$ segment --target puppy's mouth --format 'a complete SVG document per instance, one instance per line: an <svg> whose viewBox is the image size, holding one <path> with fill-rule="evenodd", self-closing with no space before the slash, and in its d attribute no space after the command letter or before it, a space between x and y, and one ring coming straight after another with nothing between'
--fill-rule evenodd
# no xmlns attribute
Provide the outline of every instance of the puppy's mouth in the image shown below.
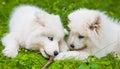
<svg viewBox="0 0 120 69"><path fill-rule="evenodd" d="M48 59L52 56L50 55L44 50L45 53L48 57Z"/></svg>
<svg viewBox="0 0 120 69"><path fill-rule="evenodd" d="M78 51L83 50L87 48L87 45L86 45L80 48L76 49L71 48L73 49L70 48L70 51Z"/></svg>

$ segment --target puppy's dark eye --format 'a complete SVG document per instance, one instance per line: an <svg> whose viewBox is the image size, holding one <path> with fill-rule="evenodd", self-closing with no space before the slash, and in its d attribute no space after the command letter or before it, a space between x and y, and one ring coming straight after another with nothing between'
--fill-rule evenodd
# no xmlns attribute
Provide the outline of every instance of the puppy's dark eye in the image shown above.
<svg viewBox="0 0 120 69"><path fill-rule="evenodd" d="M53 37L48 37L49 40L53 41Z"/></svg>
<svg viewBox="0 0 120 69"><path fill-rule="evenodd" d="M84 38L84 36L79 35L78 38L80 39Z"/></svg>

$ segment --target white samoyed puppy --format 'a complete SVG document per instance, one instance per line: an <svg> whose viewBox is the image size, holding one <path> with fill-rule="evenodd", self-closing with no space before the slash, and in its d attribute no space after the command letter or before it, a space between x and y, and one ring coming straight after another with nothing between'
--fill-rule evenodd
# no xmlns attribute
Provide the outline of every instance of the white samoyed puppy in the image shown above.
<svg viewBox="0 0 120 69"><path fill-rule="evenodd" d="M9 23L9 32L2 38L2 42L5 47L4 51L3 49L3 54L8 57L16 57L18 54L18 50L20 46L21 46L27 49L34 50L39 50L42 54L44 57L49 58L51 56L56 56L59 52L64 51L66 51L67 47L67 46L64 40L64 36L65 34L64 29L61 22L60 17L58 15L50 14L39 8L34 6L28 5L21 5L17 7L16 7L13 12L10 18Z"/></svg>
<svg viewBox="0 0 120 69"><path fill-rule="evenodd" d="M69 23L68 27L70 28L70 35L68 41L68 45L71 50L74 50L72 51L60 53L55 59L57 59L55 60L60 59L72 57L79 59L83 59L88 57L90 55L94 55L98 57L99 58L100 58L107 55L109 53L113 52L119 55L118 56L120 55L120 26L118 21L113 19L109 17L103 12L101 12L97 10L91 10L83 8L78 10L77 10L73 12L68 15Z"/></svg>

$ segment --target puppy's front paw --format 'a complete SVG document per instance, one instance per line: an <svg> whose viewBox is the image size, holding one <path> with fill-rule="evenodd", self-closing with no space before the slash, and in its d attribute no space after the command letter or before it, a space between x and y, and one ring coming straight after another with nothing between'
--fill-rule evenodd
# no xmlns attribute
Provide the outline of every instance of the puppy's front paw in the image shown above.
<svg viewBox="0 0 120 69"><path fill-rule="evenodd" d="M3 53L4 55L8 57L13 58L17 56L18 52L17 50L5 49L4 48Z"/></svg>
<svg viewBox="0 0 120 69"><path fill-rule="evenodd" d="M69 59L73 58L77 60L82 60L86 59L89 55L88 53L84 52L80 51L82 52L74 51L69 51L67 52L62 52L57 55L54 59L54 60L58 60Z"/></svg>
<svg viewBox="0 0 120 69"><path fill-rule="evenodd" d="M67 52L62 52L57 55L54 60L58 60L69 59L74 58L75 59L79 57L79 52L75 51L69 51Z"/></svg>

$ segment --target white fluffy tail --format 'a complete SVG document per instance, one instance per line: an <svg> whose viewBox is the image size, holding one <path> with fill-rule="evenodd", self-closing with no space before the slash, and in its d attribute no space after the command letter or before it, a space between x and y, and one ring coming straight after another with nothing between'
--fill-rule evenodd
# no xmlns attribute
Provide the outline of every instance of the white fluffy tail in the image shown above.
<svg viewBox="0 0 120 69"><path fill-rule="evenodd" d="M3 49L3 54L8 57L16 57L18 53L18 49L19 47L17 42L12 34L8 34L2 38L2 43L5 47L4 51Z"/></svg>

